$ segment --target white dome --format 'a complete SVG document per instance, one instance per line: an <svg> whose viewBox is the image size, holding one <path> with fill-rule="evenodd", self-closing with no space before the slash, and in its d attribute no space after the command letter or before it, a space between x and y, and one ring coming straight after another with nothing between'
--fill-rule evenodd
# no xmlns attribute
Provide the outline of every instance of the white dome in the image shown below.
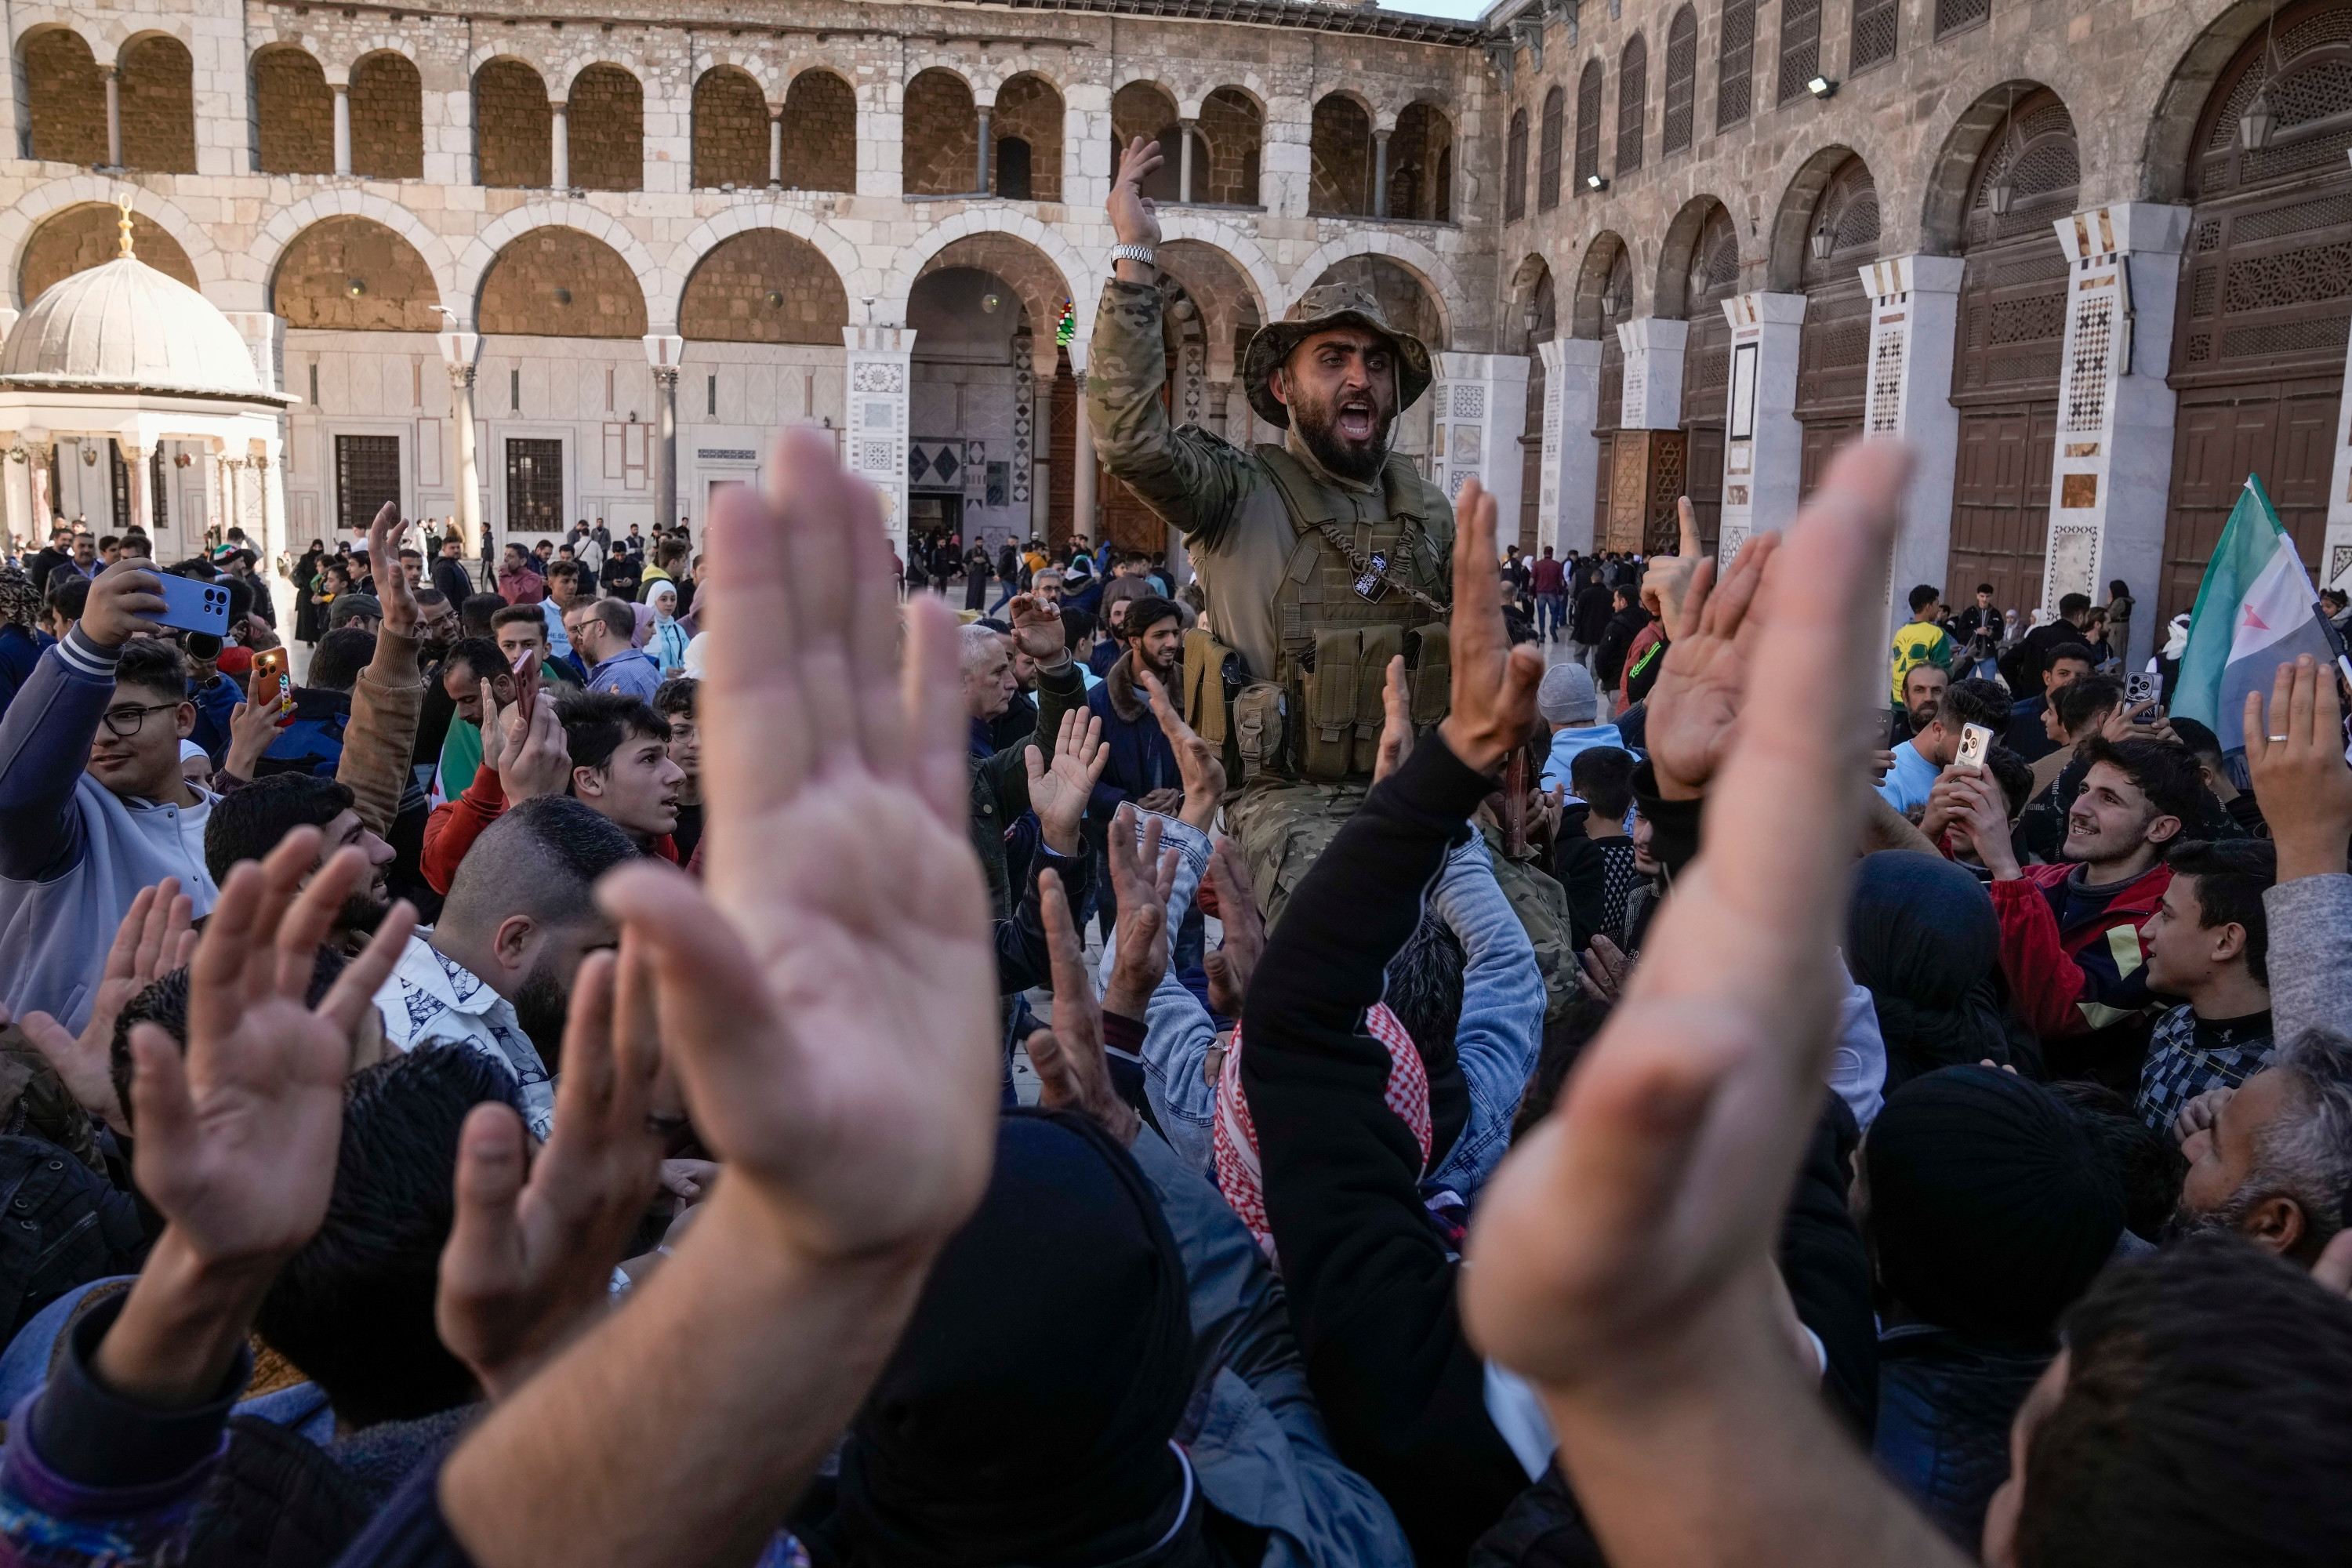
<svg viewBox="0 0 2352 1568"><path fill-rule="evenodd" d="M73 274L46 289L20 317L0 349L0 383L19 386L141 391L267 398L246 342L222 312L197 291L131 256Z"/></svg>

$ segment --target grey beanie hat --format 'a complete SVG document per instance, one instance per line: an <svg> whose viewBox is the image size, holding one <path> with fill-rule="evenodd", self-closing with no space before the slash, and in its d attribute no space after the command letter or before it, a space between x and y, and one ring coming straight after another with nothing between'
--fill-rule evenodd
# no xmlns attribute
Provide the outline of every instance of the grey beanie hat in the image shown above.
<svg viewBox="0 0 2352 1568"><path fill-rule="evenodd" d="M1567 724L1594 721L1598 716L1598 700L1592 676L1581 664L1570 662L1553 665L1545 674L1539 686L1538 705L1540 716L1549 722Z"/></svg>

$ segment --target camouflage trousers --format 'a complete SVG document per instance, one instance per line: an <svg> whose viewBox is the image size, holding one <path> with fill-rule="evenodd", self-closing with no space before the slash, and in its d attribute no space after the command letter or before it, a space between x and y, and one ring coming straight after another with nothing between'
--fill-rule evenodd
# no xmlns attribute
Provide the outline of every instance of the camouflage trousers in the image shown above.
<svg viewBox="0 0 2352 1568"><path fill-rule="evenodd" d="M1277 922L1295 888L1365 799L1370 781L1321 784L1261 776L1223 805L1225 829L1242 849L1268 931ZM1578 993L1577 968L1564 890L1555 879L1535 865L1514 862L1504 854L1499 830L1483 824L1499 887L1531 939L1547 991L1546 1023L1555 1022Z"/></svg>

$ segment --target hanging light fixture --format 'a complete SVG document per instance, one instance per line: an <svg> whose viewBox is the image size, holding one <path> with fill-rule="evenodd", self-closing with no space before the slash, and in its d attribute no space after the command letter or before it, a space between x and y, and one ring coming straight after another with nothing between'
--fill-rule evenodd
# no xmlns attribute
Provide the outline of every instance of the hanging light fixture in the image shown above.
<svg viewBox="0 0 2352 1568"><path fill-rule="evenodd" d="M1825 217L1817 226L1811 237L1810 246L1812 257L1817 260L1827 260L1835 249L1835 237Z"/></svg>
<svg viewBox="0 0 2352 1568"><path fill-rule="evenodd" d="M2015 119L2014 84L2011 84L2008 95L2008 105L2005 114L2006 132L2000 155L2001 162L1988 191L1989 203L1996 216L2005 216L2010 212L2015 197L2014 176L2018 160L2019 140Z"/></svg>
<svg viewBox="0 0 2352 1568"><path fill-rule="evenodd" d="M2266 26L2262 66L2262 79L2252 98L2240 116L2241 142L2247 151L2260 151L2268 148L2276 127L2276 114L2267 97L2267 89L2273 78L2275 7L2273 4Z"/></svg>

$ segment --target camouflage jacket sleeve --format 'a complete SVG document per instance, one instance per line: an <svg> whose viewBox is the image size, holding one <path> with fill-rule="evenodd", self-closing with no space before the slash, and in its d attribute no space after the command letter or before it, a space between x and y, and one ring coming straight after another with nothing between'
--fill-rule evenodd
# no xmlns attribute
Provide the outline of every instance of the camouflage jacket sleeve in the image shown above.
<svg viewBox="0 0 2352 1568"><path fill-rule="evenodd" d="M1255 471L1243 449L1196 426L1171 428L1160 395L1167 375L1159 288L1111 279L1105 286L1093 335L1087 388L1092 439L1101 462L1197 548L1215 548L1236 514L1244 494L1255 480Z"/></svg>

